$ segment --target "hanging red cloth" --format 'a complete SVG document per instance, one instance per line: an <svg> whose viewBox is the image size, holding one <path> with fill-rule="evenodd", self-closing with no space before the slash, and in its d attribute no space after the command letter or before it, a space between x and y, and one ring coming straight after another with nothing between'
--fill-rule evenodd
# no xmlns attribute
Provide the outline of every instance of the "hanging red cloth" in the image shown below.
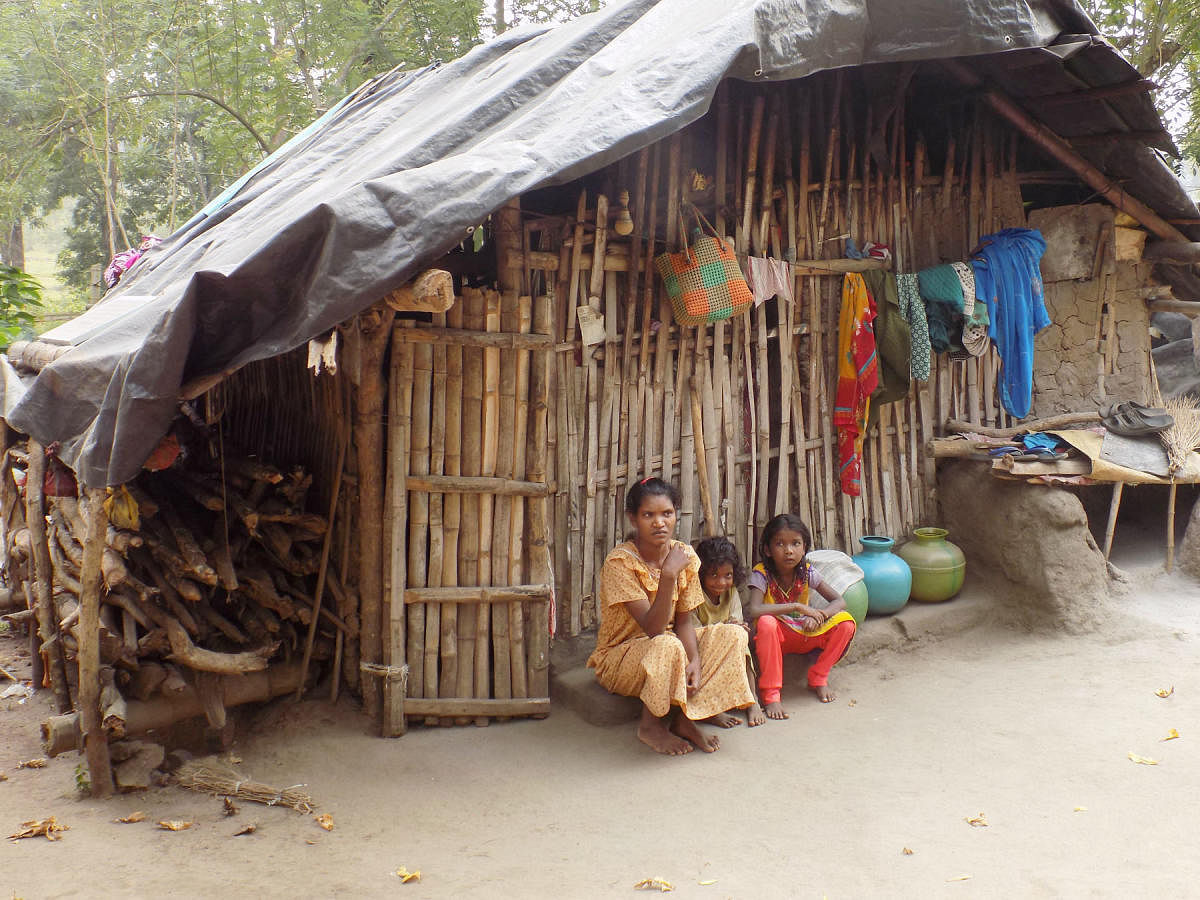
<svg viewBox="0 0 1200 900"><path fill-rule="evenodd" d="M873 324L876 314L874 302L861 275L849 272L844 278L838 342L838 379L833 422L838 431L839 475L842 490L846 495L857 496L861 495L861 459L871 395L879 383L876 345Z"/></svg>

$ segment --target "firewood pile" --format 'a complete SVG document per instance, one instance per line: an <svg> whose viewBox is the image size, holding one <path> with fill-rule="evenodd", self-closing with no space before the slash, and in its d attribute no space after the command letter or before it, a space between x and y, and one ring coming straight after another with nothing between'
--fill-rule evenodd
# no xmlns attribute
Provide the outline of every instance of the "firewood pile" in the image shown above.
<svg viewBox="0 0 1200 900"><path fill-rule="evenodd" d="M101 569L103 581L100 638L103 722L111 737L124 737L127 701L200 695L210 724L225 724L222 691L204 690L221 676L263 671L271 661L290 661L303 653L313 608L313 594L327 522L323 516L304 511L313 476L299 469L286 472L249 458L227 456L206 470L180 462L161 472L144 471L136 481L108 492L109 520ZM53 575L54 609L62 655L69 661L77 655L80 581L89 512L86 497L52 495L71 492L46 491L46 535ZM35 605L34 541L27 526L9 531L10 584L19 585L31 608ZM328 610L321 610L326 634L318 630L312 658L329 658L334 643L327 632L348 627ZM28 467L27 450L16 446L7 452L18 485ZM344 591L334 573L328 572L325 592L337 599Z"/></svg>

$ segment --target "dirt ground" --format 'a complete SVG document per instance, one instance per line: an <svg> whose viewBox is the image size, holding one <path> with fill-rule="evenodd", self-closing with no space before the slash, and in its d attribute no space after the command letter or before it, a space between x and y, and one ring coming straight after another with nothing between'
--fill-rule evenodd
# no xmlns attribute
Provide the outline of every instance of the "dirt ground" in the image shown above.
<svg viewBox="0 0 1200 900"><path fill-rule="evenodd" d="M374 738L351 705L281 702L260 713L233 748L246 775L281 788L302 782L336 827L328 834L299 812L244 803L236 818L223 817L220 800L170 787L99 803L74 794L75 753L60 756L43 769L17 769L17 762L40 755L36 726L49 707L44 694L22 705L0 700L0 830L8 835L23 821L53 815L71 827L60 842L30 839L0 844L0 895L26 898L164 896L353 897L634 897L634 882L656 875L671 881L679 898L1022 897L1137 897L1187 895L1200 883L1200 855L1195 852L1200 772L1200 585L1161 573L1161 561L1128 550L1114 558L1134 576L1116 632L1070 637L1016 633L999 623L905 653L885 652L834 669L839 701L823 707L795 686L785 692L791 720L724 732L719 753L659 758L636 742L631 727L596 728L562 709L543 721L508 722L485 728L417 729L396 742ZM194 828L173 834L153 826L162 818L193 820ZM394 872L401 866L422 871L422 881L402 885ZM124 826L113 818L144 810L148 821ZM0 636L0 658L11 660L16 641ZM252 836L231 836L248 821L259 825ZM1160 764L1134 764L1130 751ZM1181 739L1162 741L1175 728Z"/></svg>

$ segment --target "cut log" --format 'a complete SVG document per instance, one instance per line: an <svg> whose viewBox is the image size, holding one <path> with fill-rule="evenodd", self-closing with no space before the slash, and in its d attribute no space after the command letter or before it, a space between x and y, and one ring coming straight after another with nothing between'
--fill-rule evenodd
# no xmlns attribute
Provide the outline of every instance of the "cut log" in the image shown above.
<svg viewBox="0 0 1200 900"><path fill-rule="evenodd" d="M216 571L219 582L227 591L236 591L239 585L228 535L228 526L225 516L221 515L214 519L213 530L213 545L210 557L213 566Z"/></svg>
<svg viewBox="0 0 1200 900"><path fill-rule="evenodd" d="M446 312L454 303L454 292L453 277L450 272L438 269L430 269L418 276L409 283L397 289L385 296L384 301L388 306L397 311L440 313Z"/></svg>
<svg viewBox="0 0 1200 900"><path fill-rule="evenodd" d="M300 676L300 666L297 662L271 666L265 671L222 677L222 696L225 707L229 708L249 702L262 702L296 690ZM194 689L185 685L178 695L170 698L156 697L146 701L128 700L127 735L137 735L166 728L175 723L203 714L203 706ZM72 714L51 717L42 723L41 730L44 750L49 757L78 747L78 715Z"/></svg>
<svg viewBox="0 0 1200 900"><path fill-rule="evenodd" d="M140 701L145 701L157 691L167 677L167 670L163 665L153 662L143 662L132 676L128 689L133 698Z"/></svg>
<svg viewBox="0 0 1200 900"><path fill-rule="evenodd" d="M125 736L125 730L127 714L127 703L116 686L114 679L114 670L110 667L106 666L101 669L101 691L100 695L101 725L111 738L119 740Z"/></svg>

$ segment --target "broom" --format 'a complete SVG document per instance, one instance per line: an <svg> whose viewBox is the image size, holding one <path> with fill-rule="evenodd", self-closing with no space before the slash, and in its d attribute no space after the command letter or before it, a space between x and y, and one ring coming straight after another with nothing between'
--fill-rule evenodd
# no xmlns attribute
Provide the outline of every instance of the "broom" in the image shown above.
<svg viewBox="0 0 1200 900"><path fill-rule="evenodd" d="M1168 455L1168 467L1172 477L1186 466L1192 452L1200 448L1200 404L1194 396L1190 394L1164 399L1161 394L1154 364L1151 359L1152 393L1152 402L1166 411L1172 418L1173 424L1158 435Z"/></svg>

